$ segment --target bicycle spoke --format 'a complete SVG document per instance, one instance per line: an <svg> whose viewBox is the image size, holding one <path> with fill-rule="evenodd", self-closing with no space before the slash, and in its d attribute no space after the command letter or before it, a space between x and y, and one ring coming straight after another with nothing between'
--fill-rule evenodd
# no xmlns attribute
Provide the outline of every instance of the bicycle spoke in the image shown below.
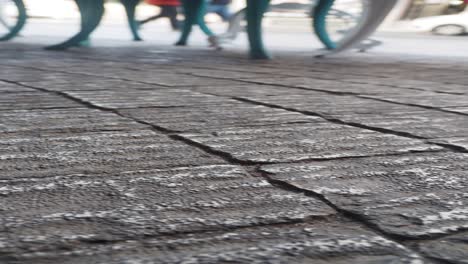
<svg viewBox="0 0 468 264"><path fill-rule="evenodd" d="M0 23L5 29L10 30L11 28L8 24L3 18L4 17L0 16Z"/></svg>

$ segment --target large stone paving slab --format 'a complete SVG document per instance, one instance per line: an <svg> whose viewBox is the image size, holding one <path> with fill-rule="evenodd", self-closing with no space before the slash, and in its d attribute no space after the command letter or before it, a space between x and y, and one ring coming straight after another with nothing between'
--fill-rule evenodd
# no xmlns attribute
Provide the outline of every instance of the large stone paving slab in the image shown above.
<svg viewBox="0 0 468 264"><path fill-rule="evenodd" d="M0 81L0 93L4 93L17 92L35 92L35 90L30 88L26 88L26 87L20 85L7 82Z"/></svg>
<svg viewBox="0 0 468 264"><path fill-rule="evenodd" d="M0 111L0 133L25 133L32 134L55 133L71 133L97 131L113 131L136 130L148 127L138 123L128 118L122 117L116 114L87 108L72 108L70 109L47 109L25 110L18 110Z"/></svg>
<svg viewBox="0 0 468 264"><path fill-rule="evenodd" d="M290 87L296 87L314 90L321 90L336 93L349 93L366 95L381 94L399 94L404 93L410 94L414 93L414 90L394 87L389 87L380 83L365 83L365 81L357 82L350 82L345 79L347 78L321 79L319 74L315 77L296 77L256 78L248 79L248 81L270 85L278 85Z"/></svg>
<svg viewBox="0 0 468 264"><path fill-rule="evenodd" d="M463 95L445 94L429 92L422 92L414 91L411 93L402 94L400 93L395 94L369 95L365 95L365 97L370 98L375 98L383 100L405 104L432 107L438 108L455 107L464 107L468 106L468 95Z"/></svg>
<svg viewBox="0 0 468 264"><path fill-rule="evenodd" d="M77 174L114 172L183 166L221 163L220 159L210 156L202 151L186 144L175 141L164 135L148 130L139 131L105 132L59 133L42 134L38 136L26 136L14 133L2 135L0 141L0 179L9 179L35 177L47 177Z"/></svg>
<svg viewBox="0 0 468 264"><path fill-rule="evenodd" d="M292 164L263 166L261 170L268 174L270 178L290 184L302 189L308 190L322 195L337 207L352 213L377 226L385 232L405 237L423 237L450 233L468 228L468 210L467 203L468 179L466 174L468 169L468 154L459 154L447 152L363 158L336 161L314 162L303 164Z"/></svg>
<svg viewBox="0 0 468 264"><path fill-rule="evenodd" d="M407 106L384 102L348 95L337 95L321 92L303 90L265 85L242 85L244 86L226 87L204 87L196 88L196 91L222 96L240 98L250 100L256 102L273 105L290 109L320 114L328 117L337 118L344 114L378 114L383 115L389 112L419 112L427 110L419 107Z"/></svg>
<svg viewBox="0 0 468 264"><path fill-rule="evenodd" d="M447 144L461 148L464 152L468 152L468 136L463 136L465 137L454 137L435 139L429 141L432 142L440 144Z"/></svg>
<svg viewBox="0 0 468 264"><path fill-rule="evenodd" d="M444 108L442 109L458 113L464 114L468 116L468 107L447 107L449 108Z"/></svg>
<svg viewBox="0 0 468 264"><path fill-rule="evenodd" d="M0 221L0 247L3 257L43 257L48 255L77 254L88 255L80 251L81 247L92 249L97 254L108 255L99 249L116 242L115 252L119 250L119 242L141 242L146 238L174 235L174 237L163 237L161 247L155 250L171 251L171 245L178 236L184 233L196 235L184 237L190 248L197 238L196 233L211 231L221 231L252 226L325 220L336 215L335 211L317 199L278 189L262 179L249 176L241 167L229 165L211 165L207 166L183 167L150 170L137 166L126 172L107 172L103 174L65 175L61 173L54 177L40 178L22 178L1 180L2 210L4 217ZM408 256L407 250L355 225L340 231L336 222L331 219L317 226L312 225L309 231L293 228L286 242L294 244L294 233L302 234L298 246L308 246L322 254L329 250L345 250L345 244L351 247L351 251L365 252L373 248L384 251L379 255ZM241 231L240 237L233 241L225 234L226 241L217 236L226 248L231 243L247 251L239 239L252 232ZM305 236L320 237L320 233L326 244L306 242ZM323 235L339 230L341 235L331 239ZM209 250L202 240L213 236L200 234L200 242L205 250ZM256 234L251 239L269 235L253 230ZM341 236L351 238L342 242L336 241ZM155 258L165 258L157 252L145 254L156 254ZM188 256L178 251L179 258ZM280 233L287 234L288 228L283 229ZM272 238L277 240L280 236L271 234ZM265 245L273 248L274 242ZM216 239L207 243L214 245ZM397 249L396 253L390 252ZM236 254L241 257L241 252Z"/></svg>
<svg viewBox="0 0 468 264"><path fill-rule="evenodd" d="M54 250L54 244L40 252L31 252L19 254L16 258L22 264L59 263L63 264L88 263L169 263L243 263L247 264L256 263L309 263L324 264L333 263L340 264L357 263L382 264L386 263L403 264L414 264L431 263L420 256L416 253L401 245L374 234L351 222L331 218L327 221L318 221L308 224L273 225L261 227L252 227L220 232L208 232L184 235L161 236L137 240L117 241L105 243L91 243L96 240L92 237L83 237L73 244L73 250L66 249ZM70 243L68 238L65 246Z"/></svg>
<svg viewBox="0 0 468 264"><path fill-rule="evenodd" d="M27 67L12 67L0 65L0 79L9 81L18 82L25 82L48 81L56 83L57 82L64 82L70 78L70 74L66 73L39 70L35 69L31 69ZM43 65L44 70L46 65Z"/></svg>
<svg viewBox="0 0 468 264"><path fill-rule="evenodd" d="M360 84L374 85L378 87L381 92L386 91L392 90L395 88L404 88L412 90L417 93L420 93L413 90L418 90L438 92L442 93L463 94L467 94L468 92L466 85L458 84L450 84L441 82L431 81L415 80L407 78L399 78L394 76L392 77L380 78L367 76L367 77L358 76L354 77L350 77L338 78L342 81L347 83Z"/></svg>
<svg viewBox="0 0 468 264"><path fill-rule="evenodd" d="M402 132L425 138L438 139L442 139L456 137L465 137L468 133L468 116L411 106L407 106L344 95L345 96L326 94L309 91L296 91L291 95L287 94L288 88L283 88L273 89L269 86L261 87L256 87L251 90L248 86L244 86L233 89L214 89L210 87L203 88L203 92L208 92L224 96L239 97L254 101L259 103L277 106L297 111L313 114L318 114L327 118L335 119L354 124L386 129L395 132ZM459 108L451 108L463 113L465 108L461 107Z"/></svg>
<svg viewBox="0 0 468 264"><path fill-rule="evenodd" d="M25 82L20 82L26 85L37 88L40 88L52 91L89 91L112 90L144 89L150 89L155 88L154 86L147 84L123 80L106 78L93 76L79 75L69 75L68 78L62 78L48 80Z"/></svg>
<svg viewBox="0 0 468 264"><path fill-rule="evenodd" d="M445 261L449 263L457 263L464 264L468 263L468 232L461 232L454 235L447 236L439 239L428 241L424 241L418 244L418 250L424 254L434 259Z"/></svg>
<svg viewBox="0 0 468 264"><path fill-rule="evenodd" d="M234 80L213 79L194 76L170 73L163 75L155 75L148 72L144 77L145 82L151 83L173 87L178 87L185 86L183 87L204 86L208 85L213 86L218 86L223 87L221 86L235 85L240 83ZM129 79L137 81L142 79L137 76L128 77Z"/></svg>
<svg viewBox="0 0 468 264"><path fill-rule="evenodd" d="M74 108L81 107L81 105L71 100L58 95L41 92L20 92L16 93L2 93L0 99L0 111L7 110L16 110L23 109L27 110L36 109L63 108Z"/></svg>
<svg viewBox="0 0 468 264"><path fill-rule="evenodd" d="M207 133L185 133L180 136L209 147L214 150L222 152L242 161L253 162L286 162L313 159L328 159L359 156L365 156L437 150L442 149L434 145L428 145L421 141L372 131L358 128L330 123L314 123L310 124L296 124L249 128L233 128Z"/></svg>
<svg viewBox="0 0 468 264"><path fill-rule="evenodd" d="M151 107L175 107L205 104L220 104L226 101L226 99L210 95L203 94L183 89L171 89L164 88L160 89L136 90L117 90L95 91L72 91L67 94L100 107L115 109L126 108Z"/></svg>
<svg viewBox="0 0 468 264"><path fill-rule="evenodd" d="M405 132L419 137L430 138L436 138L441 139L455 137L462 137L468 134L468 116L464 116L456 114L448 113L432 110L417 111L417 112L403 110L396 110L383 113L370 113L365 115L353 114L355 113L348 114L334 115L339 119L346 122L361 124L373 127L383 128L399 132Z"/></svg>
<svg viewBox="0 0 468 264"><path fill-rule="evenodd" d="M252 127L276 125L313 122L327 122L321 118L283 110L226 99L222 104L214 104L184 107L166 108L125 109L120 111L123 115L128 116L174 131L184 132L191 131L220 131L234 127Z"/></svg>

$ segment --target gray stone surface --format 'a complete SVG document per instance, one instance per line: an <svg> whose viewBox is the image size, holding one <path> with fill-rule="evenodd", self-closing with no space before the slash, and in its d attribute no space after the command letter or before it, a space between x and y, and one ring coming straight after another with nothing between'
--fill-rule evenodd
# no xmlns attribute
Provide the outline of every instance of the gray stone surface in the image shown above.
<svg viewBox="0 0 468 264"><path fill-rule="evenodd" d="M100 77L81 75L70 75L65 79L55 79L38 81L26 82L20 82L23 84L37 88L46 89L56 91L89 91L112 90L146 89L150 89L154 87L153 86L136 82L121 80L123 79L108 79Z"/></svg>
<svg viewBox="0 0 468 264"><path fill-rule="evenodd" d="M265 86L242 86L235 89L218 89L214 87L199 88L197 91L229 97L243 98L260 103L312 114L317 114L332 119L337 119L348 123L367 126L378 129L386 129L397 133L401 132L410 134L418 137L443 139L453 137L463 137L468 134L468 116L411 106L403 105L346 95L335 95L318 92L299 90L294 90L294 94L291 94L291 89L279 87ZM463 113L464 107L451 108ZM464 145L456 145L462 147Z"/></svg>
<svg viewBox="0 0 468 264"><path fill-rule="evenodd" d="M449 144L453 146L455 146L459 148L463 148L467 153L468 151L468 137L464 136L466 137L456 137L442 138L430 140L432 142L440 144Z"/></svg>
<svg viewBox="0 0 468 264"><path fill-rule="evenodd" d="M447 236L443 238L431 241L423 242L418 245L418 249L431 258L435 259L449 263L464 264L468 263L468 232L462 232L454 235Z"/></svg>
<svg viewBox="0 0 468 264"><path fill-rule="evenodd" d="M196 105L185 107L163 108L153 108L125 109L120 111L123 115L138 119L174 131L184 132L193 131L215 132L244 127L248 128L286 124L326 122L320 117L309 116L280 109L274 109L264 106L248 104L233 100L226 99L220 104Z"/></svg>
<svg viewBox="0 0 468 264"><path fill-rule="evenodd" d="M384 116L386 113L399 112L421 112L427 110L421 108L410 106L406 106L384 102L348 95L335 95L327 93L281 87L257 85L255 86L245 85L243 86L238 86L233 89L229 87L220 88L216 87L210 87L198 88L197 91L219 95L246 99L262 103L275 105L276 106L315 113L334 118L339 118L342 114L357 115L372 114Z"/></svg>
<svg viewBox="0 0 468 264"><path fill-rule="evenodd" d="M117 90L95 91L72 91L67 94L100 107L116 109L121 108L155 107L171 107L186 106L204 104L221 104L225 99L217 97L211 95L207 95L183 89L172 89L164 88L158 89L156 86L154 89L148 90Z"/></svg>
<svg viewBox="0 0 468 264"><path fill-rule="evenodd" d="M39 135L47 133L71 133L69 134L80 132L116 131L135 130L148 127L127 118L122 117L112 113L86 108L69 108L65 109L46 109L24 110L18 110L0 111L0 133L6 133L19 132Z"/></svg>
<svg viewBox="0 0 468 264"><path fill-rule="evenodd" d="M57 95L39 92L23 92L19 93L3 93L0 99L0 111L5 110L16 110L23 109L28 110L37 109L60 108L75 108L80 107L80 105L72 101Z"/></svg>
<svg viewBox="0 0 468 264"><path fill-rule="evenodd" d="M247 61L243 54L147 44L82 48L60 53L44 51L38 46L13 43L1 43L0 65L0 264L91 263L147 264L158 263L373 263L410 263L415 264L466 263L467 195L467 114L465 101L468 63L463 60L407 56L398 58L377 53L348 54L322 59L287 52L268 62Z"/></svg>
<svg viewBox="0 0 468 264"><path fill-rule="evenodd" d="M423 237L438 234L445 234L468 228L468 213L466 192L468 185L468 179L466 175L468 168L468 154L441 153L417 154L386 157L376 157L336 161L316 162L305 164L269 165L261 168L269 177L321 195L339 208L345 210L365 219L387 233L408 237Z"/></svg>
<svg viewBox="0 0 468 264"><path fill-rule="evenodd" d="M38 135L28 136L12 134L3 134L0 141L0 166L1 170L0 179L9 179L29 177L45 177L92 173L131 171L136 168L140 170L178 166L186 166L202 164L217 164L221 162L220 158L213 157L196 148L172 140L166 136L149 130L140 131L106 132L88 132L73 134L68 133L50 134L45 133Z"/></svg>
<svg viewBox="0 0 468 264"><path fill-rule="evenodd" d="M327 91L337 93L349 93L366 95L381 94L390 94L413 93L415 90L393 87L390 90L388 86L381 83L367 83L367 77L365 80L357 81L349 80L345 78L333 78L325 76L321 74L317 74L313 77L298 77L274 78L276 79L268 78L253 78L248 80L253 82L271 85L278 85L290 87L296 87L315 90Z"/></svg>
<svg viewBox="0 0 468 264"><path fill-rule="evenodd" d="M78 237L73 245L74 251L54 250L53 244L37 258L34 254L25 253L19 256L20 262L14 263L52 263L58 261L63 264L80 263L226 263L315 263L319 264L332 263L344 264L351 263L381 263L410 264L428 263L417 254L398 244L364 230L351 222L332 219L327 221L317 221L313 224L272 225L260 227L229 230L218 232L212 231L194 234L151 237L147 235L146 239L115 241L111 243L91 243L100 239L93 237ZM65 241L65 247L74 237L68 237Z"/></svg>
<svg viewBox="0 0 468 264"><path fill-rule="evenodd" d="M461 95L445 94L429 92L424 92L416 93L412 92L407 94L396 94L392 95L388 94L382 95L366 95L365 97L375 98L405 104L425 106L438 108L457 107L464 107L468 106L468 95Z"/></svg>
<svg viewBox="0 0 468 264"><path fill-rule="evenodd" d="M34 92L35 90L33 89L24 87L16 84L0 81L0 92L3 93L9 92L13 93L18 92Z"/></svg>
<svg viewBox="0 0 468 264"><path fill-rule="evenodd" d="M10 179L7 186L1 188L2 200L2 210L8 217L1 219L0 240L0 251L4 253L4 259L15 256L17 258L39 258L72 254L89 255L79 249L91 251L91 254L103 254L99 245L114 244L114 250L131 242L145 243L146 238L155 238L162 236L161 247L170 252L172 243L176 244L177 235L194 233L195 237L185 236L185 244L191 245L199 232L232 229L260 225L267 225L303 221L307 219L325 219L336 214L332 209L317 199L277 189L264 180L247 175L242 168L229 165L208 165L195 167L181 167L164 170L160 169L149 170L137 165L138 171L133 170L102 174L66 175L61 173L54 177L40 178L22 178ZM355 226L353 230L340 230L343 236L351 236L349 243L355 246L357 251L375 247L391 255L408 255L408 251L400 246ZM339 247L340 236L336 242L328 240L330 247ZM223 258L222 249L212 248L219 253L211 258ZM233 250L232 257L241 258L246 256ZM306 242L303 237L301 242L313 247L313 242ZM165 254L156 254L155 258L164 259ZM314 246L319 254L320 242ZM262 236L261 231L251 237ZM244 232L244 236L251 236L251 232ZM287 233L289 229L286 225L283 232ZM184 255L183 250L179 249L179 255ZM243 244L237 246L249 250ZM257 254L263 255L260 247ZM292 230L300 234L303 230ZM229 240L229 234L225 234L225 238ZM119 254L121 258L125 258L125 254ZM250 257L256 257L254 251ZM263 252L265 258L270 256ZM35 197L32 201L27 197ZM48 241L40 247L43 241ZM397 253L391 253L397 248ZM176 235L170 239L169 235Z"/></svg>
<svg viewBox="0 0 468 264"><path fill-rule="evenodd" d="M311 124L298 124L251 128L232 128L212 133L186 133L181 135L185 138L224 153L241 161L256 162L285 162L315 159L333 159L347 157L379 155L438 150L442 148L434 145L429 145L419 140L405 138L352 127L328 123L315 123Z"/></svg>
<svg viewBox="0 0 468 264"><path fill-rule="evenodd" d="M468 107L451 107L447 108L444 108L444 110L446 110L450 111L464 114L468 116Z"/></svg>

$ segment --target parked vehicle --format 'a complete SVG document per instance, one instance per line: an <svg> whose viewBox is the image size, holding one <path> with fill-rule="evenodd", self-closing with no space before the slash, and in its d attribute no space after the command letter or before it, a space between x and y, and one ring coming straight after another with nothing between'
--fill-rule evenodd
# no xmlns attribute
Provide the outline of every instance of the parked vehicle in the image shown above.
<svg viewBox="0 0 468 264"><path fill-rule="evenodd" d="M416 30L426 32L431 32L436 35L463 35L468 33L468 8L462 12L457 14L451 15L447 15L428 17L421 18L413 20L412 23Z"/></svg>

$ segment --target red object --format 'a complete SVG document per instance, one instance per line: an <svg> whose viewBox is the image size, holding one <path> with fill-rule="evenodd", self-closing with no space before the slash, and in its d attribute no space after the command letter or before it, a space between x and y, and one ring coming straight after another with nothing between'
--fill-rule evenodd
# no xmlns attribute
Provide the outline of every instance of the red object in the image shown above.
<svg viewBox="0 0 468 264"><path fill-rule="evenodd" d="M180 6L180 1L178 0L145 0L145 2L151 5L162 6Z"/></svg>

